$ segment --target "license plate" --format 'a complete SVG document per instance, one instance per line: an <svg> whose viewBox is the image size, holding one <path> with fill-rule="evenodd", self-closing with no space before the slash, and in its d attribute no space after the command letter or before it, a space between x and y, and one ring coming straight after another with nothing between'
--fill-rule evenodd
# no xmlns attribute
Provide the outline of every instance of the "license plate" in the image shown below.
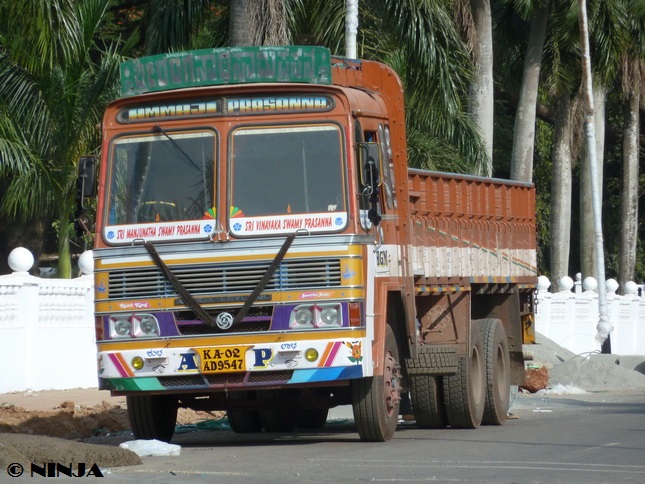
<svg viewBox="0 0 645 484"><path fill-rule="evenodd" d="M245 355L247 347L241 346L233 346L229 347L220 347L198 348L196 350L200 358L200 366L202 373L220 373L245 371Z"/></svg>

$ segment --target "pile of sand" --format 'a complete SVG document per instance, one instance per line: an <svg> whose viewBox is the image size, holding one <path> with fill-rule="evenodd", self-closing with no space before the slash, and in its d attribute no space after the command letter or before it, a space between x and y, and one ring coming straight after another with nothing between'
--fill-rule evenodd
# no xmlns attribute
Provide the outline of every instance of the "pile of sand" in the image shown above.
<svg viewBox="0 0 645 484"><path fill-rule="evenodd" d="M610 357L601 359L592 354L577 355L555 343L537 332L536 337L536 344L523 346L525 353L533 356L527 363L539 367L547 367L549 374L549 386L553 387L557 385L578 388L591 392L645 391L645 375L631 369L616 364L616 360Z"/></svg>

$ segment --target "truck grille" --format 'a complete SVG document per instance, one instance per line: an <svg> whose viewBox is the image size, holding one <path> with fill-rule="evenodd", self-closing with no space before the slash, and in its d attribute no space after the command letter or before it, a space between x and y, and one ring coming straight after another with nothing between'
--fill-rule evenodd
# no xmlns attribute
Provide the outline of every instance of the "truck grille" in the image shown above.
<svg viewBox="0 0 645 484"><path fill-rule="evenodd" d="M248 374L248 382L257 384L262 383L285 384L293 377L294 370L285 370L283 371L273 371L247 372L216 374L181 376L163 376L158 378L159 382L164 388L173 390L182 388L199 387L203 388L210 387L226 387L232 385L241 385Z"/></svg>
<svg viewBox="0 0 645 484"><path fill-rule="evenodd" d="M270 265L270 260L252 263L169 266L173 273L192 295L239 293L249 292L254 289ZM286 291L307 288L339 287L341 282L340 259L308 259L306 260L289 260L283 261L266 287L267 291ZM172 297L178 297L177 293L158 268L154 267L137 269L114 270L109 273L108 299Z"/></svg>
<svg viewBox="0 0 645 484"><path fill-rule="evenodd" d="M265 307L261 306L259 307L251 307L242 322L226 331L226 333L255 332L269 331L270 327L273 310L271 306ZM178 330L181 335L207 335L216 334L224 332L213 325L204 324L193 311L188 310L174 312ZM212 320L215 320L219 312L206 309ZM238 311L236 310L228 310L231 315L236 316Z"/></svg>

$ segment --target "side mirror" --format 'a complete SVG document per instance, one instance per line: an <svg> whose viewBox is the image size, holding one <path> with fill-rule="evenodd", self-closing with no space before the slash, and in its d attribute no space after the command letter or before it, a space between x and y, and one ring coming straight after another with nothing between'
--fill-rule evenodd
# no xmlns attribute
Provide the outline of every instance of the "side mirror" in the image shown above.
<svg viewBox="0 0 645 484"><path fill-rule="evenodd" d="M366 143L360 143L358 146L358 155L361 168L360 179L362 185L366 187L370 187L372 193L377 191L381 183L382 165L382 159L380 145L374 142L370 142Z"/></svg>
<svg viewBox="0 0 645 484"><path fill-rule="evenodd" d="M78 164L78 173L80 192L81 202L81 206L84 199L94 197L96 194L96 170L98 163L98 158L94 156L80 156Z"/></svg>
<svg viewBox="0 0 645 484"><path fill-rule="evenodd" d="M369 142L367 143L359 143L358 148L359 163L361 168L360 181L364 188L362 195L369 199L370 207L368 211L368 218L373 225L378 226L382 218L379 205L379 189L382 179L382 159L380 145L377 143Z"/></svg>

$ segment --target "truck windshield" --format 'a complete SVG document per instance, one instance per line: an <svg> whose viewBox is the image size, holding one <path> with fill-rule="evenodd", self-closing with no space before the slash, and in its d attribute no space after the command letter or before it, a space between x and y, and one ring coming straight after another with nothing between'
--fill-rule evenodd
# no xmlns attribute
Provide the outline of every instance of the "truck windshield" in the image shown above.
<svg viewBox="0 0 645 484"><path fill-rule="evenodd" d="M120 225L203 219L206 212L213 213L214 187L215 182L213 178L216 142L215 133L208 131L159 134L118 138L113 144L109 199L107 203L108 225Z"/></svg>
<svg viewBox="0 0 645 484"><path fill-rule="evenodd" d="M341 129L332 124L268 127L246 127L235 130L232 135L231 166L231 204L246 217L257 217L345 212L345 188Z"/></svg>

